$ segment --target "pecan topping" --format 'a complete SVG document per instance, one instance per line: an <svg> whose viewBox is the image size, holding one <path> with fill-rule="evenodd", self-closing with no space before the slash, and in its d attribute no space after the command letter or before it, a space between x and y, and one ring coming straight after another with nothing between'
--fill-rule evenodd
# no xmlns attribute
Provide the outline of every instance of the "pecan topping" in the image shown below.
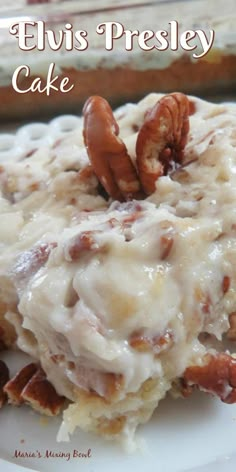
<svg viewBox="0 0 236 472"><path fill-rule="evenodd" d="M135 211L135 212L125 217L122 221L122 225L126 228L132 227L133 223L139 219L143 216L143 213L140 211Z"/></svg>
<svg viewBox="0 0 236 472"><path fill-rule="evenodd" d="M74 237L73 237L65 251L65 256L66 260L71 261L77 261L81 257L82 253L86 252L90 252L94 253L99 252L104 252L108 246L105 244L100 244L96 240L95 235L102 232L99 230L95 230L93 231L86 231L82 232Z"/></svg>
<svg viewBox="0 0 236 472"><path fill-rule="evenodd" d="M160 242L162 251L161 255L161 259L163 260L167 258L170 253L171 250L174 242L173 236L166 234L168 235L165 235L161 236Z"/></svg>
<svg viewBox="0 0 236 472"><path fill-rule="evenodd" d="M97 96L93 96L88 99L83 108L84 120L84 141L87 148L88 155L96 175L105 189L112 198L122 201L131 198L135 198L139 197L140 185L135 168L128 154L125 144L118 136L119 132L119 128L111 109L107 101L101 97Z"/></svg>
<svg viewBox="0 0 236 472"><path fill-rule="evenodd" d="M65 402L65 398L58 395L55 389L49 381L48 381L44 372L41 368L38 368L34 375L31 378L24 388L21 394L22 400L30 404L34 409L45 415L54 416L58 414L61 410Z"/></svg>
<svg viewBox="0 0 236 472"><path fill-rule="evenodd" d="M65 401L64 397L59 396L54 388L47 379L43 370L34 363L31 363L20 370L12 379L8 381L4 387L4 391L8 398L10 403L17 405L20 405L24 403L30 404L32 408L41 413L49 416L53 416L58 414L63 406Z"/></svg>
<svg viewBox="0 0 236 472"><path fill-rule="evenodd" d="M220 353L214 356L212 355L205 355L206 364L202 366L191 366L187 368L184 374L184 381L189 385L196 385L199 389L210 393L219 396L224 403L236 403L236 359L229 355L224 353Z"/></svg>
<svg viewBox="0 0 236 472"><path fill-rule="evenodd" d="M222 288L223 294L227 293L230 287L230 277L228 276L224 276L222 283Z"/></svg>
<svg viewBox="0 0 236 472"><path fill-rule="evenodd" d="M176 168L176 164L182 164L183 153L187 140L189 128L189 103L188 99L184 94L178 93L173 93L164 97L152 108L147 113L143 124L138 134L136 146L137 164L140 178L144 192L148 195L155 191L155 182L161 176Z"/></svg>
<svg viewBox="0 0 236 472"><path fill-rule="evenodd" d="M129 342L130 346L140 352L148 352L152 351L156 355L170 347L173 343L173 334L167 330L163 335L159 335L151 337L145 334L140 331L132 333L130 337Z"/></svg>
<svg viewBox="0 0 236 472"><path fill-rule="evenodd" d="M139 199L143 197L143 190L147 196L155 191L155 182L162 175L174 170L178 164L182 163L184 148L186 144L189 127L189 99L182 93L172 93L159 100L156 105L147 112L144 122L138 132L136 145L137 165L137 172L127 151L125 144L118 136L119 128L111 109L106 100L98 96L93 96L88 99L83 109L84 119L84 140L88 155L96 175L108 194L113 198L121 201L133 198Z"/></svg>
<svg viewBox="0 0 236 472"><path fill-rule="evenodd" d="M23 399L21 396L22 391L36 371L38 367L35 363L31 363L23 368L5 385L4 390L8 397L10 403L15 405L19 405L23 403Z"/></svg>

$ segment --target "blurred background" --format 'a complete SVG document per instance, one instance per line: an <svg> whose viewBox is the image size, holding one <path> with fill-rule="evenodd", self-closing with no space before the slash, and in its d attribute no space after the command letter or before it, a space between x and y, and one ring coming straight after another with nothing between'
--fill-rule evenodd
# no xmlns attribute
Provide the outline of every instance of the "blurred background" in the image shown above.
<svg viewBox="0 0 236 472"><path fill-rule="evenodd" d="M10 122L47 119L63 113L80 113L84 102L91 95L96 94L104 96L114 107L128 101L136 101L151 92L164 92L181 91L217 101L234 99L236 82L236 11L235 0L221 0L149 1L133 0L128 2L123 0L107 1L81 0L77 1L63 0L40 1L34 0L10 0L0 7L0 96L1 100L0 117L3 126ZM155 49L145 51L140 47L136 35L133 39L133 50L126 51L125 35L115 41L112 51L105 50L105 35L96 33L97 25L110 21L120 23L125 30L154 31L166 30L170 41L170 21L178 21L178 40L184 30L203 30L209 38L210 28L216 32L212 49L203 58L193 59L193 51L185 51L178 42L177 50L167 49L163 51ZM60 31L66 31L65 25L70 23L75 45L75 31L87 31L88 48L81 50L66 50L65 40L56 52L49 47L45 32L45 50L37 50L37 26L28 27L26 32L34 37L27 39L27 45L35 48L28 51L19 50L17 35L10 34L10 27L23 21L30 22L44 21L46 30L54 30L56 42L59 38ZM48 97L46 93L30 92L22 94L15 91L12 86L12 78L15 70L22 65L27 65L30 70L30 76L25 78L25 70L18 77L19 87L23 90L28 90L35 78L40 78L41 89L45 87L49 68L51 63L55 64L53 74L59 78L54 83L59 89L62 78L67 77L74 86L69 93L52 90ZM194 52L201 50L197 42L197 48ZM153 40L148 44L158 44Z"/></svg>

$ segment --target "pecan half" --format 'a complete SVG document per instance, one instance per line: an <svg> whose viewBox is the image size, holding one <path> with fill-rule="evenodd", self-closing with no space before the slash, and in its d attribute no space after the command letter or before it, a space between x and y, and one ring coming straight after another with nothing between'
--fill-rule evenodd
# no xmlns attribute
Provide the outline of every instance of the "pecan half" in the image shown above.
<svg viewBox="0 0 236 472"><path fill-rule="evenodd" d="M66 261L72 262L76 261L80 258L83 253L88 252L94 253L101 252L105 252L107 249L107 244L100 244L96 239L96 235L103 233L99 230L92 231L85 231L80 233L72 238L68 245L64 251Z"/></svg>
<svg viewBox="0 0 236 472"><path fill-rule="evenodd" d="M11 380L6 383L3 390L7 396L10 403L18 406L24 403L28 404L34 409L47 416L53 416L59 414L65 402L65 398L57 394L55 389L47 379L43 370L34 363L32 363L22 368Z"/></svg>
<svg viewBox="0 0 236 472"><path fill-rule="evenodd" d="M8 382L5 386L4 391L7 395L10 403L15 405L19 405L23 403L23 399L21 396L22 391L36 371L38 367L35 363L31 363L24 367L10 380Z"/></svg>
<svg viewBox="0 0 236 472"><path fill-rule="evenodd" d="M47 261L52 250L54 248L57 246L57 242L51 243L43 243L40 245L33 247L31 250L22 252L17 259L12 271L14 276L16 280L23 281L34 275Z"/></svg>
<svg viewBox="0 0 236 472"><path fill-rule="evenodd" d="M29 404L36 410L45 415L50 416L54 416L59 414L65 402L65 398L58 395L55 389L52 384L48 381L44 372L41 368L38 368L34 375L31 378L24 388L21 394L23 401Z"/></svg>
<svg viewBox="0 0 236 472"><path fill-rule="evenodd" d="M229 276L224 276L223 279L222 284L222 288L223 294L227 293L230 288L230 283L231 281Z"/></svg>
<svg viewBox="0 0 236 472"><path fill-rule="evenodd" d="M119 127L114 117L111 109L107 101L101 97L97 96L93 96L88 99L83 108L84 122L84 129L83 133L85 146L86 146L89 158L97 177L109 195L113 198L122 201L127 199L140 197L140 184L136 170L128 154L125 144L119 137Z"/></svg>
<svg viewBox="0 0 236 472"><path fill-rule="evenodd" d="M147 335L141 331L136 332L132 333L129 339L129 343L131 347L140 352L152 352L156 355L170 347L173 343L173 334L167 330L163 335L157 335L152 337Z"/></svg>
<svg viewBox="0 0 236 472"><path fill-rule="evenodd" d="M182 162L184 148L186 144L189 130L189 102L186 95L179 93L175 93L164 96L146 114L144 122L139 131L136 144L137 165L139 175L143 189L148 196L155 191L155 182L161 176L175 169L177 164Z"/></svg>

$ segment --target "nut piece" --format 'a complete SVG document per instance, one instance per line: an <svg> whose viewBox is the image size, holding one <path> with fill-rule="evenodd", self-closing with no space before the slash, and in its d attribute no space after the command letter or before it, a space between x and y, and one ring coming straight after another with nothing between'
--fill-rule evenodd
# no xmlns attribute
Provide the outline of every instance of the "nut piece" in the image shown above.
<svg viewBox="0 0 236 472"><path fill-rule="evenodd" d="M164 174L165 175L176 169L176 164L181 164L189 130L189 102L187 96L181 93L174 93L165 96L158 101L146 114L144 122L138 134L136 145L137 164L140 180L144 191L148 196L155 191L155 184L157 179Z"/></svg>
<svg viewBox="0 0 236 472"><path fill-rule="evenodd" d="M236 360L234 357L224 353L219 353L214 356L208 353L205 357L206 364L202 366L197 365L188 367L185 371L184 376L184 380L188 386L196 385L199 389L217 396L225 403L236 403Z"/></svg>
<svg viewBox="0 0 236 472"><path fill-rule="evenodd" d="M106 244L99 244L96 240L96 235L101 234L101 230L92 230L86 231L80 233L72 238L67 246L64 251L66 261L73 262L79 260L82 254L88 252L94 253L101 252L106 252Z"/></svg>
<svg viewBox="0 0 236 472"><path fill-rule="evenodd" d="M230 287L230 283L231 281L229 276L224 276L223 279L222 284L222 288L223 294L225 294L229 291Z"/></svg>
<svg viewBox="0 0 236 472"><path fill-rule="evenodd" d="M163 351L170 348L173 344L173 335L170 331L166 331L163 335L158 335L151 337L145 334L141 332L133 332L130 337L129 341L129 345L134 349L140 352L153 352L154 355L159 355Z"/></svg>
<svg viewBox="0 0 236 472"><path fill-rule="evenodd" d="M113 115L111 108L106 100L98 96L93 96L88 99L83 109L84 121L84 128L83 135L89 158L97 177L107 192L114 199L119 201L144 198L143 191L147 196L154 192L156 180L161 176L175 170L178 165L182 164L185 145L186 145L189 128L189 101L186 95L179 93L174 93L165 96L156 103L146 114L144 122L138 133L136 145L137 166L138 174L127 151L125 144L119 137L119 127Z"/></svg>
<svg viewBox="0 0 236 472"><path fill-rule="evenodd" d="M140 197L140 184L136 170L128 154L125 144L119 137L119 128L111 109L107 101L101 97L97 96L92 96L86 102L83 109L84 121L84 142L87 149L88 155L96 175L108 194L114 199L122 201Z"/></svg>
<svg viewBox="0 0 236 472"><path fill-rule="evenodd" d="M7 394L9 402L15 405L20 405L24 403L28 403L34 409L44 415L53 416L59 414L65 402L65 398L58 395L55 389L47 379L43 370L34 363L31 363L20 370L12 379L8 381L4 387L5 394Z"/></svg>
<svg viewBox="0 0 236 472"><path fill-rule="evenodd" d="M8 382L9 378L9 370L6 364L1 360L0 361L0 409L7 401L7 396L5 392L4 391L4 385Z"/></svg>
<svg viewBox="0 0 236 472"><path fill-rule="evenodd" d="M59 414L65 402L65 398L58 395L55 389L49 381L48 381L44 372L40 367L26 385L21 394L21 398L26 402L31 405L34 409L42 414L49 416L54 416Z"/></svg>
<svg viewBox="0 0 236 472"><path fill-rule="evenodd" d="M35 363L31 363L23 368L10 380L7 383L4 388L4 392L7 394L9 402L10 403L14 405L19 405L23 403L23 400L21 396L22 391L34 374L37 371L38 367Z"/></svg>
<svg viewBox="0 0 236 472"><path fill-rule="evenodd" d="M167 220L163 220L160 226L162 230L162 234L160 238L160 259L163 260L167 259L173 247L174 242L175 230L173 225L174 224Z"/></svg>

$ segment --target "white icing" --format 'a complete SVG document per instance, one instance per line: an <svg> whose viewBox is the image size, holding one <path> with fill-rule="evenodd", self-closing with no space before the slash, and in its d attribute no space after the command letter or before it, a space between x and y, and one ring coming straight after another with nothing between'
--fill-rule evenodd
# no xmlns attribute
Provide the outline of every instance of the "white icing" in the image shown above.
<svg viewBox="0 0 236 472"><path fill-rule="evenodd" d="M236 254L235 232L236 224L236 104L213 105L190 96L196 111L190 118L190 131L184 157L185 166L171 175L160 177L156 183L156 191L144 201L127 203L107 202L98 194L96 178L92 177L86 182L79 182L79 171L89 163L83 143L81 123L55 146L48 141L27 159L2 159L0 181L3 195L0 204L1 217L0 236L1 249L0 262L1 299L12 292L19 297L19 310L23 318L23 326L34 333L37 344L37 355L49 378L61 394L76 401L76 387L95 390L99 395L106 396L106 374L122 375L123 383L117 394L120 402L127 399L127 394L139 391L145 381L152 377L161 383L155 400L147 409L147 417L169 389L173 380L182 375L188 365L201 363L206 350L197 337L206 331L220 340L229 327L228 315L236 310L236 278L235 274ZM136 105L126 105L115 112L123 139L134 162L137 133L132 130L142 123L146 110L162 97L152 93ZM141 332L150 342L148 351L140 351L131 343L134 335ZM76 256L81 235L92 235L91 245ZM163 237L170 234L174 241L169 253L163 257ZM136 410L145 408L145 401L137 396L138 407L132 404L130 419ZM157 339L170 334L170 343L161 350ZM19 343L27 351L32 352L32 345L27 343L23 335L19 334ZM40 258L48 244L52 248L49 257L42 265ZM223 282L226 275L230 282L227 292L223 292ZM54 355L63 357L55 364ZM141 420L135 416L134 426Z"/></svg>

